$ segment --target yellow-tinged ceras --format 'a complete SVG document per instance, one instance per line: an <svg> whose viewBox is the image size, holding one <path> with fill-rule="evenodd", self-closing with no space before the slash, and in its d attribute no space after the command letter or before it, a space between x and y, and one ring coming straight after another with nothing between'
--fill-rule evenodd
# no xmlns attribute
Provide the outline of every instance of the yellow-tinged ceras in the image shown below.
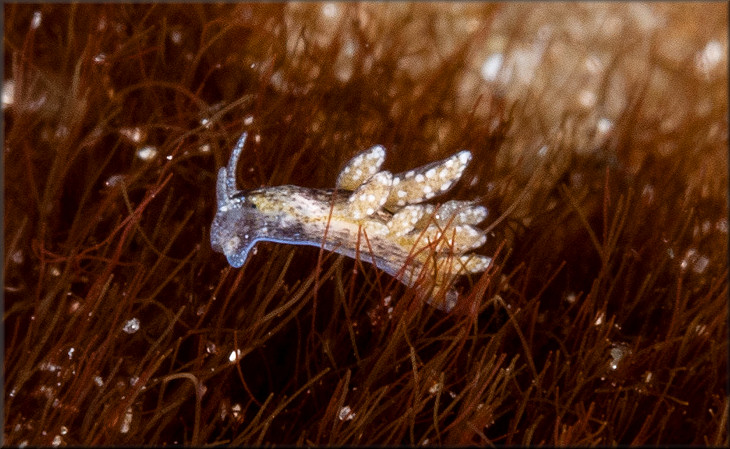
<svg viewBox="0 0 730 449"><path fill-rule="evenodd" d="M485 271L491 262L489 257L465 253L483 245L487 239L483 231L475 226L487 217L487 209L470 201L448 201L438 207L421 203L446 192L459 180L471 159L470 151L461 151L445 159L396 175L380 170L385 158L385 149L377 144L352 158L338 176L335 189L316 189L287 185L241 191L236 188L235 170L248 134L244 133L233 150L228 166L219 168L217 182L217 212L211 227L211 243L213 250L224 253L232 267L242 267L255 243L261 241L318 246L375 265L408 286L428 286L426 294L427 301L443 310L451 310L456 302L456 291L440 291L454 276Z"/></svg>

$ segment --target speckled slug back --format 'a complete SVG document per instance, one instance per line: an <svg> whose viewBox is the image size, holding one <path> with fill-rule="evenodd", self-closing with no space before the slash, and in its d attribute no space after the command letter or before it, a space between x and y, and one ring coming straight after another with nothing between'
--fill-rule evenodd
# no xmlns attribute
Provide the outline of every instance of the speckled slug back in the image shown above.
<svg viewBox="0 0 730 449"><path fill-rule="evenodd" d="M363 184L379 171L383 164L385 159L385 148L380 145L375 145L352 158L341 171L336 182L336 188L346 190L354 190Z"/></svg>
<svg viewBox="0 0 730 449"><path fill-rule="evenodd" d="M459 180L471 159L471 152L463 150L443 160L426 165L419 168L395 175L393 179L393 187L385 207L402 206L419 203L445 193Z"/></svg>
<svg viewBox="0 0 730 449"><path fill-rule="evenodd" d="M471 153L464 150L442 160L395 175L381 169L385 159L385 149L378 144L358 154L347 163L336 180L336 190L314 189L288 185L242 191L236 187L235 170L246 140L245 132L234 148L227 166L219 169L217 183L217 211L211 227L211 245L214 250L225 254L231 266L240 267L245 263L252 248L259 241L316 246L373 264L409 286L416 286L423 291L426 301L447 312L455 306L458 294L448 287L456 276L486 271L492 258L467 252L484 245L486 238L483 231L475 226L487 217L487 209L470 201L451 200L439 205L424 203L436 196L448 192L461 177L471 158Z"/></svg>

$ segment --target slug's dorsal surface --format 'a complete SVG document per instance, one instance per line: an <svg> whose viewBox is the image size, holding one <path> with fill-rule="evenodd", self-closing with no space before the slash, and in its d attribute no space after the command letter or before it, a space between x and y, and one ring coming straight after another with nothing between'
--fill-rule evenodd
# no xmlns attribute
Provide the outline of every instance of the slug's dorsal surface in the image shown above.
<svg viewBox="0 0 730 449"><path fill-rule="evenodd" d="M439 211L434 217L439 225L446 225L449 220L453 220L453 224L457 225L462 224L475 225L480 223L486 218L488 213L485 207L477 205L472 201L468 201L450 200L440 206Z"/></svg>
<svg viewBox="0 0 730 449"><path fill-rule="evenodd" d="M426 205L409 205L404 207L395 213L388 223L388 227L391 233L396 236L403 236L413 231L419 224L423 224L424 218L430 217L434 209L433 205L428 204Z"/></svg>
<svg viewBox="0 0 730 449"><path fill-rule="evenodd" d="M390 194L392 181L392 174L386 171L376 173L354 191L348 198L348 211L354 219L361 219L365 217L371 216L384 205Z"/></svg>
<svg viewBox="0 0 730 449"><path fill-rule="evenodd" d="M447 192L460 178L471 160L471 152L463 150L443 160L395 175L393 179L393 188L386 204L389 207L420 203Z"/></svg>
<svg viewBox="0 0 730 449"><path fill-rule="evenodd" d="M471 153L464 150L442 160L395 175L381 169L385 159L385 148L376 145L358 154L347 163L337 178L335 190L313 189L289 185L269 187L245 191L237 189L235 171L246 141L245 132L235 146L227 166L219 169L216 189L217 211L211 227L211 245L214 250L225 254L231 266L240 267L246 262L249 252L259 240L291 244L319 246L331 251L374 264L408 286L427 286L426 300L443 310L451 310L456 302L457 293L448 287L455 276L485 271L491 263L490 257L466 253L481 246L487 241L484 232L475 226L487 217L487 209L470 201L451 200L439 205L423 203L448 191L461 177L471 158Z"/></svg>
<svg viewBox="0 0 730 449"><path fill-rule="evenodd" d="M354 190L370 179L374 175L380 171L385 159L385 148L380 145L375 145L352 158L345 166L340 173L336 182L336 188L346 190Z"/></svg>

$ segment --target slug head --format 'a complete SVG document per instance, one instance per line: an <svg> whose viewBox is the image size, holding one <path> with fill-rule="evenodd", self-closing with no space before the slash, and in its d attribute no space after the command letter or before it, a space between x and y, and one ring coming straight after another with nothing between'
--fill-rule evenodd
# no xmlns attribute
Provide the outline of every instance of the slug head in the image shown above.
<svg viewBox="0 0 730 449"><path fill-rule="evenodd" d="M211 247L215 251L223 253L227 258L230 265L237 268L244 264L251 249L260 235L256 232L264 226L263 219L253 203L247 199L243 192L236 189L235 176L235 169L246 139L247 134L243 133L233 151L227 167L221 167L218 172L216 192L217 200L217 211L211 227L210 236Z"/></svg>
<svg viewBox="0 0 730 449"><path fill-rule="evenodd" d="M210 239L213 250L223 253L227 258L230 265L236 268L241 267L245 262L249 252L261 235L260 230L265 227L264 221L253 204L242 196L222 207L219 207L211 227Z"/></svg>

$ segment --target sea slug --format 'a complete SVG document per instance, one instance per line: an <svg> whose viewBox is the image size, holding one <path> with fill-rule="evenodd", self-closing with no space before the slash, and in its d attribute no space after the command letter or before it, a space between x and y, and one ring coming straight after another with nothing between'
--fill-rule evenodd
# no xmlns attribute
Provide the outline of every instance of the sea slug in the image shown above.
<svg viewBox="0 0 730 449"><path fill-rule="evenodd" d="M217 211L211 227L211 245L214 250L225 254L230 265L237 268L244 264L251 249L260 241L316 246L373 264L408 286L426 287L425 300L446 312L455 306L458 295L449 285L455 276L486 271L492 258L466 253L481 246L487 241L484 232L475 226L486 218L488 209L471 201L451 200L437 206L424 202L449 191L460 178L472 157L469 151L461 151L445 159L396 175L380 170L385 158L385 149L378 144L353 157L339 174L335 189L317 189L286 185L242 191L236 188L235 170L247 137L245 132L235 146L227 166L219 169L217 179Z"/></svg>

